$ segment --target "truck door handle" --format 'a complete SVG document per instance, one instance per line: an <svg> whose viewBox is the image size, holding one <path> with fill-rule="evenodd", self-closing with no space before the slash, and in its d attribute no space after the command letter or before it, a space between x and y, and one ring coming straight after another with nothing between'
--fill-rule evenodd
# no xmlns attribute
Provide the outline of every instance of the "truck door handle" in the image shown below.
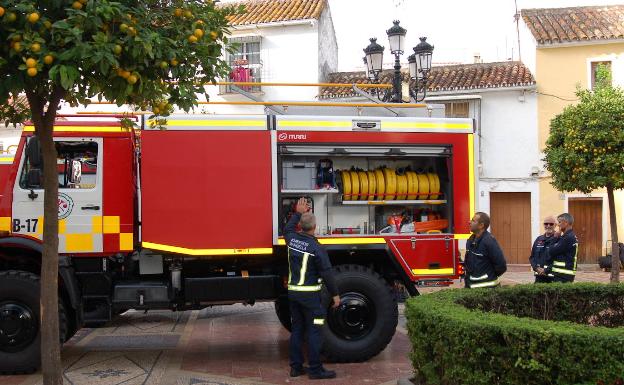
<svg viewBox="0 0 624 385"><path fill-rule="evenodd" d="M445 240L445 246L448 251L450 244L450 237L446 237L444 238Z"/></svg>
<svg viewBox="0 0 624 385"><path fill-rule="evenodd" d="M100 210L100 206L96 205L87 205L80 208L83 210Z"/></svg>
<svg viewBox="0 0 624 385"><path fill-rule="evenodd" d="M411 245L412 250L415 250L416 246L416 238L412 237L411 239L410 237Z"/></svg>

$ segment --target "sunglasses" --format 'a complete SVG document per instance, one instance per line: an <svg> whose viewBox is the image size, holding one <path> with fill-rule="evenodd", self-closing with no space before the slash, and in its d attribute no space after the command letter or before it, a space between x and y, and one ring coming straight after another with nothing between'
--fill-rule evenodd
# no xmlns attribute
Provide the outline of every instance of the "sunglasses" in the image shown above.
<svg viewBox="0 0 624 385"><path fill-rule="evenodd" d="M544 226L553 226L556 224L554 223L544 223Z"/></svg>

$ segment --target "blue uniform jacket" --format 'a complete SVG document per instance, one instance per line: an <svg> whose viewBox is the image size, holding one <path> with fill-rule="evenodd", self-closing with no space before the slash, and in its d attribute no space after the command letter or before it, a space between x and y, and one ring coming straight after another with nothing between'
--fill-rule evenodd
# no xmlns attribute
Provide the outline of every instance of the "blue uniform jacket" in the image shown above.
<svg viewBox="0 0 624 385"><path fill-rule="evenodd" d="M495 238L486 230L478 239L474 234L467 240L466 247L465 267L466 269L466 281L467 287L490 287L498 284L498 279L507 269L506 261L503 252Z"/></svg>
<svg viewBox="0 0 624 385"><path fill-rule="evenodd" d="M573 230L570 229L560 236L558 240L549 248L550 266L547 271L551 271L556 275L571 276L575 275L577 266L578 240Z"/></svg>
<svg viewBox="0 0 624 385"><path fill-rule="evenodd" d="M327 253L314 236L300 232L296 232L296 227L300 220L302 214L294 213L287 224L284 229L284 234L288 250L289 270L289 276L288 287L289 291L310 292L320 291L322 282L324 282L328 290L332 296L338 295L338 291L330 260Z"/></svg>
<svg viewBox="0 0 624 385"><path fill-rule="evenodd" d="M547 237L545 235L541 235L536 238L533 244L531 254L529 258L530 263L534 272L536 272L538 267L545 268L550 267L549 255L548 251L550 247L557 239L557 238L553 236Z"/></svg>

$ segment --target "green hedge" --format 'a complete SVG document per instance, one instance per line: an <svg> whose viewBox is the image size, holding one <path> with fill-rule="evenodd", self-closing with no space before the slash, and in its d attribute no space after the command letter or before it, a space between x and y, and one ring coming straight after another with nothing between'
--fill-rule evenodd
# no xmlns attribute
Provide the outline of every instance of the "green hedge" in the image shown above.
<svg viewBox="0 0 624 385"><path fill-rule="evenodd" d="M546 384L621 384L624 375L624 285L579 284L526 285L493 289L447 290L412 298L407 303L406 310L408 330L412 346L411 358L417 383L431 385Z"/></svg>

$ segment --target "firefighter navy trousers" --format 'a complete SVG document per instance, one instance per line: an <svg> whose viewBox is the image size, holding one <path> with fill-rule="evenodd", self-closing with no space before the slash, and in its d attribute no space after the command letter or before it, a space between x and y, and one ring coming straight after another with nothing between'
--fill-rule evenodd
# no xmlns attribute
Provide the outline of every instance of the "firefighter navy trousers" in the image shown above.
<svg viewBox="0 0 624 385"><path fill-rule="evenodd" d="M324 324L326 312L321 303L321 292L299 292L289 291L288 296L292 324L289 351L290 349L290 365L292 368L301 369L304 361L302 351L304 336L304 331L307 331L308 337L308 360L310 373L317 373L321 371L322 367L320 359L320 354L322 342L322 328Z"/></svg>

